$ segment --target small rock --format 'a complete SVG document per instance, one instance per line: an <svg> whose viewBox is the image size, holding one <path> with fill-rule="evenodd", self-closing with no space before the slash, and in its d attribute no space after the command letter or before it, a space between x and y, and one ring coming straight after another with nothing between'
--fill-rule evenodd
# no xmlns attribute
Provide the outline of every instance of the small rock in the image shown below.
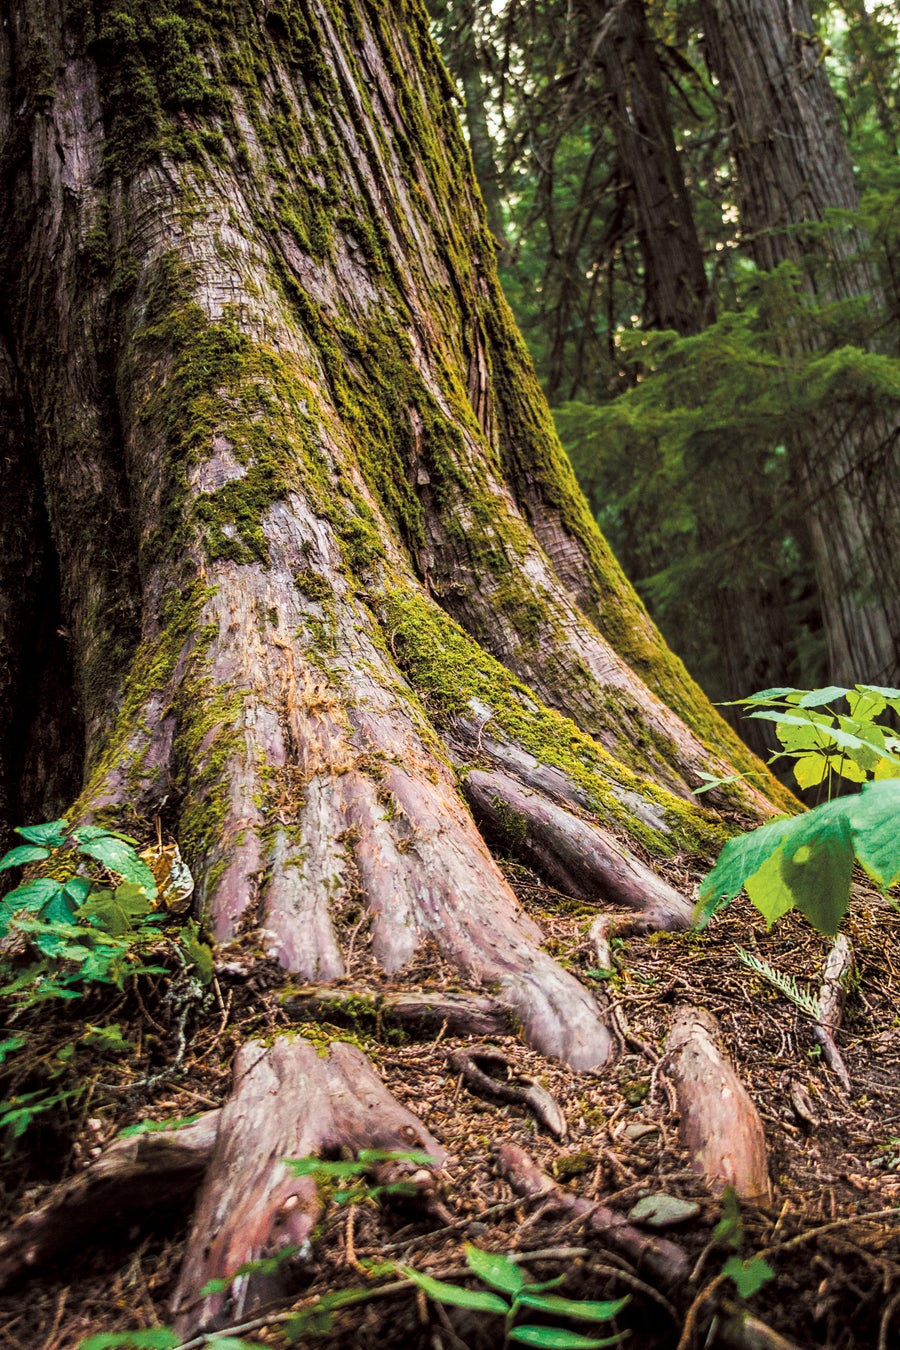
<svg viewBox="0 0 900 1350"><path fill-rule="evenodd" d="M638 1201L630 1211L628 1217L631 1220L653 1228L662 1229L678 1225L700 1214L700 1207L698 1203L661 1193L657 1193L645 1197Z"/></svg>
<svg viewBox="0 0 900 1350"><path fill-rule="evenodd" d="M474 1221L467 1224L466 1232L469 1237L481 1237L486 1235L490 1231L488 1225L478 1221Z"/></svg>

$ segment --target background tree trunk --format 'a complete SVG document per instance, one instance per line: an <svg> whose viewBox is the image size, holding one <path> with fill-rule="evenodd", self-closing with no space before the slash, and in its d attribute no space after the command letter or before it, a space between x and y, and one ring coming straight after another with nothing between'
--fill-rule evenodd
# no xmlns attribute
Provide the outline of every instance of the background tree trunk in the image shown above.
<svg viewBox="0 0 900 1350"><path fill-rule="evenodd" d="M820 304L847 302L882 309L884 300L858 228L843 223L823 226L829 211L855 211L860 204L837 104L828 82L821 44L806 0L781 5L772 0L705 0L702 9L710 66L720 80L728 109L743 228L756 264L767 271L789 261L800 270L808 294ZM826 425L824 418L793 446L798 490L806 501L816 575L821 596L832 680L850 685L863 679L895 684L900 674L900 573L897 544L900 539L900 469L897 420L877 411L870 418L842 417L839 407ZM798 315L786 348L787 355L808 354L822 343L815 326Z"/></svg>

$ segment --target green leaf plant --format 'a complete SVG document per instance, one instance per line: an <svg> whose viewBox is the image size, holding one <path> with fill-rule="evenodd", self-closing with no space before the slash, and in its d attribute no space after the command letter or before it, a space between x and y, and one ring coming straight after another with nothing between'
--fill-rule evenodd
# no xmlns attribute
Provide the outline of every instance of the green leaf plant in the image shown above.
<svg viewBox="0 0 900 1350"><path fill-rule="evenodd" d="M168 917L159 905L159 888L153 872L139 853L139 841L111 829L90 825L71 827L65 818L45 823L20 827L15 831L24 841L0 857L0 874L24 867L27 875L0 900L0 998L9 1022L48 1000L76 1000L95 984L124 988L126 981L140 974L166 974L167 967L148 963L167 945L161 927ZM17 1092L0 1102L0 1128L15 1140L40 1116L74 1095L55 1084L48 1090ZM208 983L212 973L210 949L198 939L196 925L188 921L173 938L180 965L201 983ZM131 1048L117 1027L89 1027L82 1040L96 1051L118 1054ZM24 1032L2 1041L1 1065L10 1054L27 1053L28 1035ZM51 1056L50 1075L56 1080L74 1053L74 1045L65 1045Z"/></svg>
<svg viewBox="0 0 900 1350"><path fill-rule="evenodd" d="M477 1313L498 1315L504 1317L504 1347L515 1344L543 1347L547 1350L589 1350L621 1343L627 1333L604 1337L586 1335L555 1325L518 1324L518 1318L523 1311L540 1313L550 1318L596 1323L607 1322L616 1317L628 1303L628 1297L610 1301L573 1300L545 1292L560 1283L565 1276L541 1283L528 1283L520 1266L506 1254L486 1252L470 1244L465 1245L466 1262L472 1272L487 1289L474 1289L436 1279L408 1267L398 1267L398 1272L409 1279L431 1299L441 1304L465 1308Z"/></svg>
<svg viewBox="0 0 900 1350"><path fill-rule="evenodd" d="M854 862L886 893L900 878L900 741L879 718L900 714L900 690L859 684L852 689L834 686L819 690L769 689L737 702L753 718L772 722L781 748L769 760L788 759L800 789L824 788L828 799L802 814L779 818L727 842L711 872L702 880L695 920L700 927L744 890L769 925L795 907L823 934L834 935L847 909ZM861 785L858 792L836 797L833 792L841 783ZM847 714L835 709L838 702L846 702Z"/></svg>

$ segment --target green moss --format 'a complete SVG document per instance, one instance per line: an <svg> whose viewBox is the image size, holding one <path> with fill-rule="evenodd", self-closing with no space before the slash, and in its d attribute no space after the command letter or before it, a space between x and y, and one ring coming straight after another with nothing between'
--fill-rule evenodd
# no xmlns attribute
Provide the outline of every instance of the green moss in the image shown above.
<svg viewBox="0 0 900 1350"><path fill-rule="evenodd" d="M540 762L558 767L585 791L599 817L639 840L651 853L669 855L689 840L692 846L708 855L725 836L700 810L631 772L566 717L536 703L530 690L480 647L439 608L414 590L388 590L380 610L384 630L398 665L422 697L433 721L449 728L454 721L483 722L489 736L512 741L530 751ZM675 837L635 819L612 789L624 788L660 805L675 826Z"/></svg>
<svg viewBox="0 0 900 1350"><path fill-rule="evenodd" d="M493 806L496 813L498 826L506 842L513 852L519 852L526 842L528 831L528 818L522 813L516 811L498 797L494 797Z"/></svg>

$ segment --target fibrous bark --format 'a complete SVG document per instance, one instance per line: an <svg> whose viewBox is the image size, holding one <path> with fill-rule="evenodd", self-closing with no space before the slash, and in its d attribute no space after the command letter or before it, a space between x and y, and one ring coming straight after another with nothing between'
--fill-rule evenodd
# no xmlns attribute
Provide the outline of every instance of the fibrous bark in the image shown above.
<svg viewBox="0 0 900 1350"><path fill-rule="evenodd" d="M238 1276L226 1293L202 1295L208 1280L232 1277L244 1263L277 1256L288 1247L296 1247L298 1261L308 1254L311 1235L321 1209L315 1178L292 1173L287 1160L359 1154L364 1149L402 1153L425 1152L438 1168L446 1157L443 1149L412 1113L399 1105L382 1084L361 1051L348 1043L332 1043L323 1056L317 1046L301 1039L278 1038L269 1049L257 1041L244 1044L235 1061L233 1094L219 1117L214 1146L196 1208L187 1254L173 1301L176 1328L185 1336L241 1318L251 1309L290 1291L290 1272L287 1268ZM425 1195L434 1186L431 1171L418 1165L386 1161L372 1168L377 1180L392 1181L411 1174Z"/></svg>
<svg viewBox="0 0 900 1350"><path fill-rule="evenodd" d="M388 971L399 971L428 938L470 983L496 983L534 1045L581 1068L603 1064L611 1044L593 997L541 951L538 927L524 917L458 793L454 769L477 763L489 740L496 765L531 787L543 771L584 804L584 814L662 855L676 847L682 822L702 837L703 813L687 803L699 770L722 771L722 752L740 751L664 646L597 535L550 428L531 370L497 288L490 245L422 15L308 1L289 20L236 2L220 32L189 5L152 20L103 15L96 25L63 8L47 28L49 88L35 104L25 53L38 8L21 0L3 52L15 98L6 109L4 280L12 349L41 433L36 451L51 517L86 729L85 783L76 813L163 813L197 878L197 894L219 940L258 918L270 953L309 980L343 973L342 926L367 914L359 939ZM129 94L138 70L144 83L137 113ZM747 788L746 805L764 811L766 802ZM665 890L638 869L635 884ZM169 47L182 63L174 86ZM695 720L691 730L662 699Z"/></svg>
<svg viewBox="0 0 900 1350"><path fill-rule="evenodd" d="M857 212L859 196L837 101L830 87L821 43L807 0L704 0L702 11L709 62L723 90L737 172L737 192L749 250L758 266L768 271L787 261L798 267L806 293L822 304L853 301L875 314L884 309L883 291L861 229L839 218L828 223L828 214ZM900 674L900 574L894 542L900 537L900 429L894 407L843 408L837 403L791 446L797 489L805 505L828 648L831 679L849 685L861 680L893 683ZM806 356L822 346L821 327L795 316L780 335L783 349L788 357Z"/></svg>
<svg viewBox="0 0 900 1350"><path fill-rule="evenodd" d="M675 1089L680 1115L680 1133L694 1169L716 1188L732 1185L739 1196L759 1201L771 1197L764 1130L757 1111L738 1075L718 1044L718 1028L714 1018L703 1010L685 1006L677 1011L666 1044L666 1071Z"/></svg>

